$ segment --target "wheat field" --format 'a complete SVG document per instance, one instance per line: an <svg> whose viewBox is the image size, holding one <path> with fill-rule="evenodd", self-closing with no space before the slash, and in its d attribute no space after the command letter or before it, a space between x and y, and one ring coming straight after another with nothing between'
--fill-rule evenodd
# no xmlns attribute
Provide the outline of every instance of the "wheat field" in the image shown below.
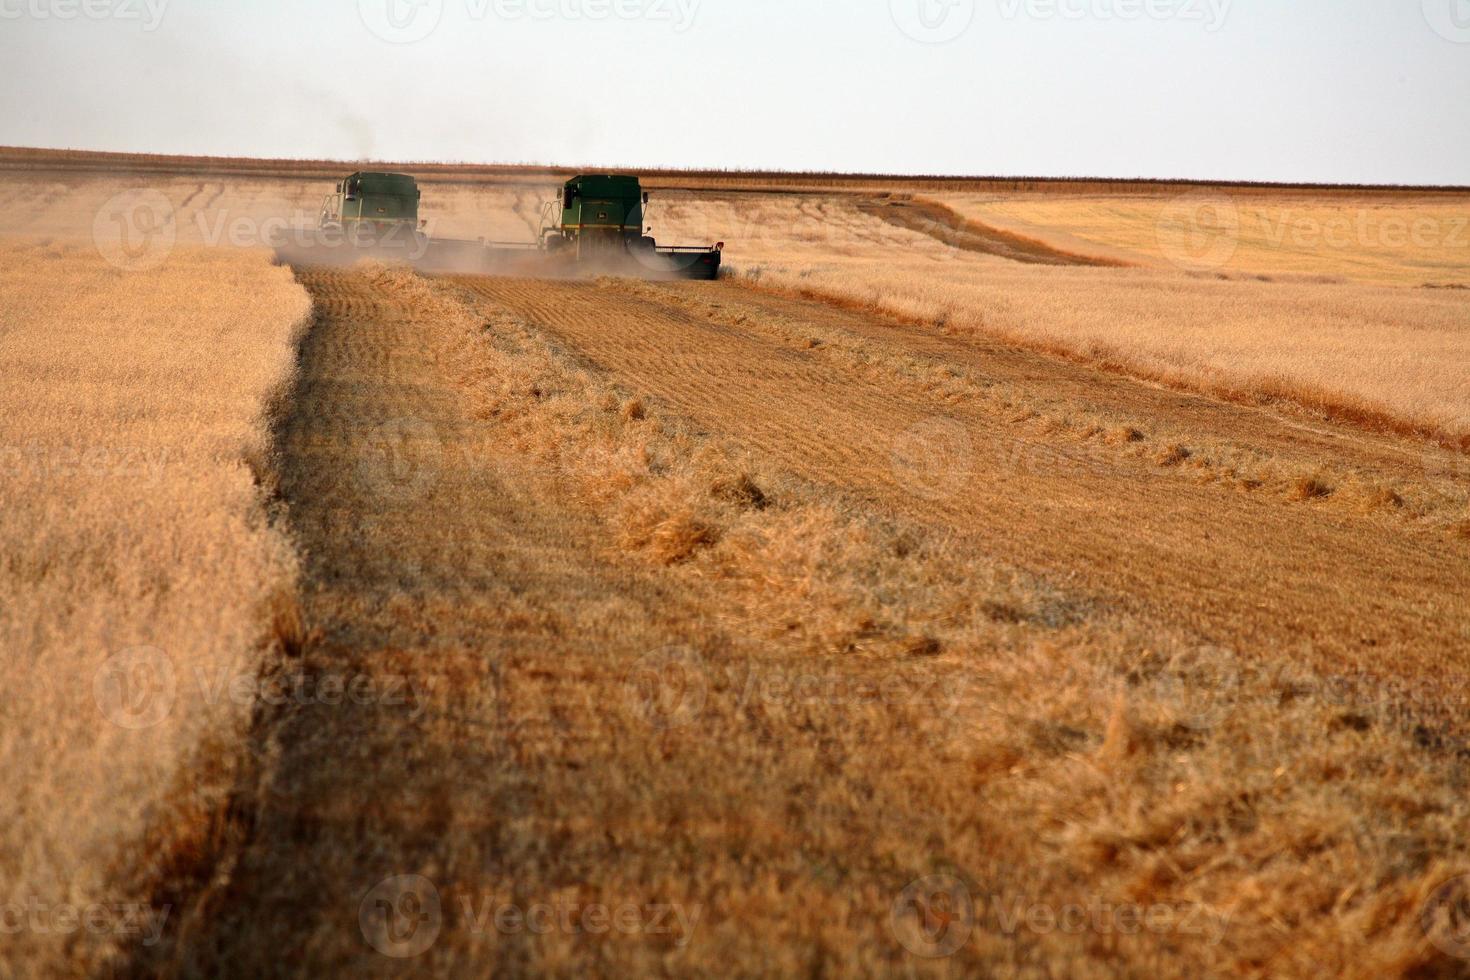
<svg viewBox="0 0 1470 980"><path fill-rule="evenodd" d="M7 790L0 797L0 868L6 883L4 955L7 975L79 973L102 968L119 948L160 932L164 913L150 907L154 864L183 838L202 833L233 777L220 769L245 733L253 704L230 691L232 682L254 678L278 617L291 615L298 561L290 542L268 524L257 479L270 470L270 409L292 380L295 340L307 324L310 303L287 269L274 267L267 252L180 250L155 271L127 271L108 264L89 243L8 241L0 250L0 356L6 381L0 418L0 596L0 647L7 689L0 717L0 766ZM40 927L14 930L30 916Z"/></svg>
<svg viewBox="0 0 1470 980"><path fill-rule="evenodd" d="M1163 202L805 182L799 187L685 175L655 190L649 219L664 244L725 241L727 276L715 284L442 276L375 261L337 268L284 267L262 246L271 228L311 224L324 187L318 174L217 173L127 174L41 168L0 173L0 362L9 381L0 420L0 653L11 692L0 704L0 752L9 791L0 802L0 972L36 976L531 975L1457 976L1457 908L1470 894L1470 806L1463 795L1470 530L1470 291L1420 287L1457 278L1453 243L1410 253L1285 246L1252 222L1217 269L1171 264L1171 233L1209 259L1218 228L1159 223ZM441 174L423 187L432 234L526 240L555 188L544 175ZM160 216L156 249L109 239L114 215L143 201ZM1312 221L1354 221L1359 199L1291 199ZM1460 204L1384 203L1389 214L1443 222ZM1089 253L1116 266L1067 265Z"/></svg>
<svg viewBox="0 0 1470 980"><path fill-rule="evenodd" d="M1396 426L1462 443L1470 434L1470 392L1463 368L1470 360L1470 304L1463 290L1403 289L1343 281L1318 282L1218 274L1184 268L1091 269L1029 266L946 247L920 233L872 221L840 200L745 200L672 204L666 218L694 241L728 233L735 273L757 281L907 317L944 331L992 335L1104 364L1169 384L1247 400L1296 402L1344 419ZM1433 255L1440 268L1470 278L1470 252L1442 247ZM1357 255L1328 253L1317 255L1317 271L1339 277L1350 274ZM1350 220L1354 210L1319 207L1319 211Z"/></svg>
<svg viewBox="0 0 1470 980"><path fill-rule="evenodd" d="M997 195L936 195L960 215L1028 236L1142 265L1198 271L1406 286L1470 286L1470 216L1458 196L1445 194L1313 195L1287 191L1267 193L1228 189L1200 189L1176 194L1124 195L1053 194L1005 198Z"/></svg>
<svg viewBox="0 0 1470 980"><path fill-rule="evenodd" d="M1298 402L1336 416L1459 441L1470 435L1470 400L1461 369L1470 350L1470 305L1462 289L1390 288L1470 284L1470 230L1462 228L1463 206L1442 196L1267 201L1194 192L1181 198L1115 196L1103 204L1050 192L997 200L950 194L933 196L953 209L939 224L975 219L1061 247L1139 266L1127 271L1026 266L946 246L931 235L886 223L860 211L854 195L692 192L656 189L649 217L666 243L726 241L733 273L920 320L944 330L976 330L1114 366L1147 378L1230 397ZM225 177L214 180L175 176L144 181L171 204L179 242L217 247L261 247L271 228L314 224L324 189L320 181ZM543 204L555 198L555 186L531 177L515 185L450 183L426 192L424 213L431 233L440 237L522 241L535 239ZM10 226L31 235L83 235L107 199L138 184L97 177L16 175L0 187ZM1226 236L1209 226L1220 199L1237 215ZM1231 251L1218 265L1222 243Z"/></svg>
<svg viewBox="0 0 1470 980"><path fill-rule="evenodd" d="M654 358L670 321L646 317L647 303L680 297L636 286L423 279L402 268L307 274L323 320L304 354L313 371L285 431L283 488L313 562L306 575L307 673L416 678L411 706L294 710L279 719L283 750L251 775L252 832L232 870L233 899L194 937L143 960L200 973L269 971L287 944L302 949L302 969L390 975L404 954L429 973L473 976L491 962L516 973L746 975L822 968L860 974L1049 971L1075 976L1330 972L1369 978L1440 966L1417 917L1443 880L1466 866L1466 811L1452 767L1418 747L1389 702L1358 691L1376 659L1262 660L1058 590L973 542L908 517L912 478L946 482L932 458L896 463L885 505L855 506L847 490L873 485L861 459L829 483L705 416L691 425L673 388L650 394L567 356L590 335L634 339ZM925 925L892 911L907 889L962 874L982 906L962 948L928 961ZM354 927L359 902L393 887L439 907L432 945ZM498 923L501 910L556 909L564 924L542 931ZM1062 929L1020 924L1031 911L1079 908L1091 925ZM625 935L586 922L585 909L645 909ZM724 380L693 363L670 382L695 384L701 402ZM780 413L746 415L753 428L790 424ZM344 538L342 514L363 515ZM298 909L296 920L252 913ZM963 490L936 499L963 508ZM656 927L651 908L674 910Z"/></svg>

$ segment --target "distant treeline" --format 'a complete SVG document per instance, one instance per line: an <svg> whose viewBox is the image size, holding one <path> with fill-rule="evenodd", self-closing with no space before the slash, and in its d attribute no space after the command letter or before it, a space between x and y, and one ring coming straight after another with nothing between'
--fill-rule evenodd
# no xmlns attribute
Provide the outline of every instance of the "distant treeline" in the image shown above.
<svg viewBox="0 0 1470 980"><path fill-rule="evenodd" d="M1470 186L1389 185L1067 177L854 174L800 171L714 170L626 167L607 163L572 166L521 163L511 164L455 163L418 161L356 161L277 159L145 154L0 146L0 170L44 170L168 175L209 174L224 176L312 179L335 178L356 169L403 171L435 183L490 183L542 185L582 173L629 172L641 174L652 187L779 192L821 191L878 193L919 191L965 193L1178 193L1194 189L1230 189L1257 192L1298 191L1345 193L1466 193Z"/></svg>

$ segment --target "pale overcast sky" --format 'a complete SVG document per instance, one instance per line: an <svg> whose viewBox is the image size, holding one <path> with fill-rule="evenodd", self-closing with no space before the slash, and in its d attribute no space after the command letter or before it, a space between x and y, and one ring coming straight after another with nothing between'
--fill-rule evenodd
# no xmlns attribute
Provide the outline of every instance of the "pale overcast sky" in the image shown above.
<svg viewBox="0 0 1470 980"><path fill-rule="evenodd" d="M0 144L168 153L861 171L1470 184L1470 0L544 0L0 0Z"/></svg>

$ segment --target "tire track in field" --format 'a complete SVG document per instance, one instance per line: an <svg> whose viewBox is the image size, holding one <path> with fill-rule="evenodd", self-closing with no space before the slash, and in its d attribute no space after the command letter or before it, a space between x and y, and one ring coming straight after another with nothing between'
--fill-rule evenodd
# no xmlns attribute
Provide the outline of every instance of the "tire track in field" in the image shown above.
<svg viewBox="0 0 1470 980"><path fill-rule="evenodd" d="M648 649L689 640L688 628L708 633L685 599L647 577L600 560L602 530L586 514L554 505L543 476L499 447L493 430L471 416L449 365L458 355L441 325L359 271L301 271L319 313L301 349L302 370L281 438L281 492L306 563L302 591L309 641L300 662L280 667L315 680L336 678L365 696L285 704L260 720L259 784L248 793L248 838L208 894L188 910L179 943L135 964L143 976L180 968L188 976L397 975L403 962L376 951L363 936L359 908L375 884L397 875L425 874L447 888L514 891L513 820L549 808L556 792L569 820L588 820L568 782L620 752L642 752L647 727L612 733L631 708L588 701L591 682L616 690L623 671ZM479 962L515 973L535 936L507 937L466 961L467 932L439 943L440 964Z"/></svg>
<svg viewBox="0 0 1470 980"><path fill-rule="evenodd" d="M522 316L634 390L653 394L713 432L729 435L794 472L895 512L975 539L1003 561L1090 592L1125 609L1267 657L1289 656L1332 670L1401 673L1466 662L1470 569L1463 542L1325 508L1268 499L1168 476L1146 462L1058 447L1045 437L1019 432L983 404L958 403L878 380L866 372L737 322L775 317L842 329L872 345L874 353L911 346L1048 398L1119 407L1138 417L1292 453L1318 451L1380 470L1404 469L1401 451L1374 439L1336 440L1286 425L1269 413L1161 389L994 343L954 340L815 303L757 294L731 283L650 287L602 283L463 279L455 285ZM917 493L893 455L901 440L947 419L963 428L966 456L952 492ZM723 316L699 311L699 302L720 307Z"/></svg>

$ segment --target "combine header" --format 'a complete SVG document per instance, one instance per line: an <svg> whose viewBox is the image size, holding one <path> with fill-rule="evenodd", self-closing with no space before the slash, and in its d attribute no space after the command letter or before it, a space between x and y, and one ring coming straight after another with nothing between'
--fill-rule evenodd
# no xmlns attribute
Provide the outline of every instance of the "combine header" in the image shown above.
<svg viewBox="0 0 1470 980"><path fill-rule="evenodd" d="M548 202L543 209L539 236L536 242L494 242L427 238L417 215L421 193L414 179L408 175L359 172L344 179L324 201L317 228L309 243L317 261L337 261L369 255L391 259L407 259L425 270L476 274L529 276L621 275L652 279L716 279L721 263L723 243L698 247L660 247L644 224L648 195L635 175L583 175L565 182L560 202ZM314 257L283 243L277 247L291 261L310 265Z"/></svg>

